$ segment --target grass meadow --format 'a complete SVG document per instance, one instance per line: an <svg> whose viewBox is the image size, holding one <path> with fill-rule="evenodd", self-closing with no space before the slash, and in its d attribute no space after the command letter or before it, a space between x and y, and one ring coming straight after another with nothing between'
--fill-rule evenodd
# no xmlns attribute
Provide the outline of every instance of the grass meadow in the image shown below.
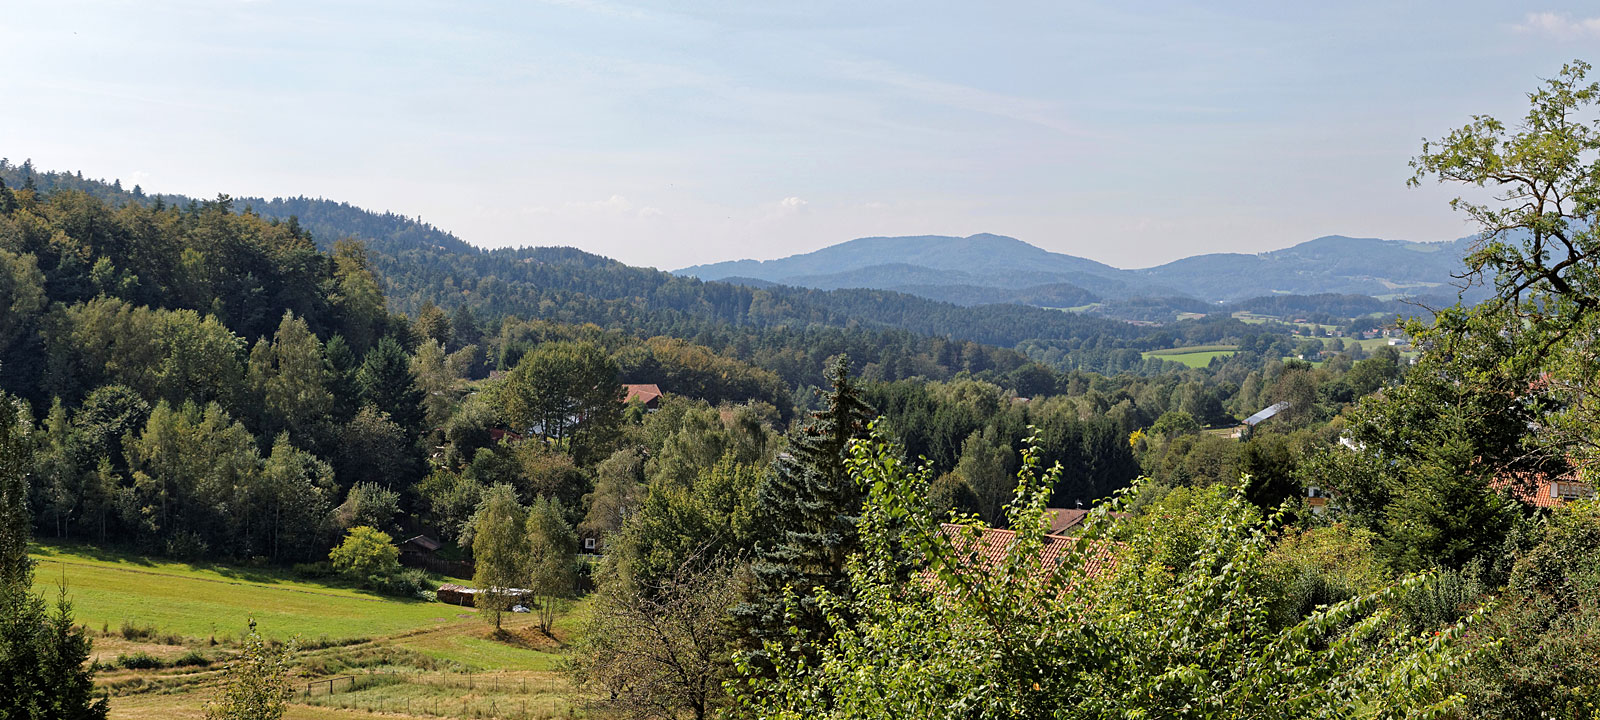
<svg viewBox="0 0 1600 720"><path fill-rule="evenodd" d="M110 696L113 719L199 718L251 617L264 637L298 643L291 683L296 691L285 717L295 720L371 717L374 713L415 717L524 719L585 716L583 704L560 671L567 643L580 631L585 611L581 601L564 608L550 637L537 630L531 615L506 615L506 634L495 636L473 608L380 596L350 586L300 579L283 570L174 562L76 544L43 544L35 547L36 589L51 597L64 586L77 621L89 629L101 668L96 681ZM331 695L325 682L335 680Z"/></svg>

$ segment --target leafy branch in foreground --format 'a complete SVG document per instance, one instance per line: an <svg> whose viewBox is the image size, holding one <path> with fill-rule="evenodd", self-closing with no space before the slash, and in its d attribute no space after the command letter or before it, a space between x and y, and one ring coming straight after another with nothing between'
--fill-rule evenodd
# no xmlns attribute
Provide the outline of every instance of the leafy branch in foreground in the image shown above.
<svg viewBox="0 0 1600 720"><path fill-rule="evenodd" d="M205 707L206 720L279 720L284 714L290 689L287 675L293 647L269 643L257 632L255 620L249 621L249 633L242 642L238 656L225 667L223 683L218 698Z"/></svg>
<svg viewBox="0 0 1600 720"><path fill-rule="evenodd" d="M1390 615L1399 599L1427 580L1421 576L1329 606L1287 627L1275 627L1270 616L1278 592L1266 560L1280 517L1264 517L1239 492L1221 487L1196 492L1190 506L1163 516L1114 519L1135 493L1126 493L1096 509L1088 531L1071 539L1048 536L1044 513L1055 468L1040 476L1035 448L1024 451L1016 499L1007 511L1015 535L1000 552L973 553L973 542L995 542L993 532L976 528L970 518L954 526L943 524L924 505L928 474L907 466L891 444L878 435L854 445L850 469L869 491L861 526L863 552L850 563L853 597L820 596L834 633L813 662L775 646L767 655L778 660L774 676L750 675L729 685L748 715L767 718L924 717L1388 718L1445 716L1461 703L1444 682L1468 655L1454 641L1477 616L1421 639Z"/></svg>

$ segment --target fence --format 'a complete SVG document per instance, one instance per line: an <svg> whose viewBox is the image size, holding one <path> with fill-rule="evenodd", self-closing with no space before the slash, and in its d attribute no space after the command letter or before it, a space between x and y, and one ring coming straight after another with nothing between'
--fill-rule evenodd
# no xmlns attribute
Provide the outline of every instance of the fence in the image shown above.
<svg viewBox="0 0 1600 720"><path fill-rule="evenodd" d="M451 577L471 578L475 569L471 562L446 560L429 556L403 556L401 560L402 564L413 567L419 567L426 570Z"/></svg>
<svg viewBox="0 0 1600 720"><path fill-rule="evenodd" d="M552 697L530 699L474 701L468 699L422 698L362 698L341 696L337 698L316 698L315 706L364 711L370 713L449 718L493 720L529 720L572 716L577 707L569 700Z"/></svg>
<svg viewBox="0 0 1600 720"><path fill-rule="evenodd" d="M304 693L304 697L308 700L314 695L314 689L325 685L327 689L326 695L334 695L336 682L346 682L345 691L348 692L354 690L356 685L356 677L351 675L344 675L307 682Z"/></svg>
<svg viewBox="0 0 1600 720"><path fill-rule="evenodd" d="M418 675L390 673L374 673L361 675L344 675L307 682L300 699L305 704L386 714L488 720L532 720L571 716L576 709L575 698L558 693L566 688L560 687L554 678L507 677L495 674L473 674ZM375 696L357 691L399 684L415 687L425 695ZM485 694L496 693L498 697Z"/></svg>

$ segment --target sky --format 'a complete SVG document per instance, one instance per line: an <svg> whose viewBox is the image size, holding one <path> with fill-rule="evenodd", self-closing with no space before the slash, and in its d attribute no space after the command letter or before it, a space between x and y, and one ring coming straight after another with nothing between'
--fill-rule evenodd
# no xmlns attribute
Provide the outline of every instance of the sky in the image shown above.
<svg viewBox="0 0 1600 720"><path fill-rule="evenodd" d="M1591 3L1381 2L836 2L537 0L506 2L166 1L0 0L0 157L196 197L307 195L421 218L479 246L566 245L662 270L728 259L783 257L863 236L995 233L1122 267L1145 267L1204 252L1261 252L1332 234L1437 242L1470 234L1465 219L1448 209L1453 188L1407 188L1408 161L1422 145L1481 113L1513 121L1526 111L1525 93L1573 59L1600 60L1600 10Z"/></svg>

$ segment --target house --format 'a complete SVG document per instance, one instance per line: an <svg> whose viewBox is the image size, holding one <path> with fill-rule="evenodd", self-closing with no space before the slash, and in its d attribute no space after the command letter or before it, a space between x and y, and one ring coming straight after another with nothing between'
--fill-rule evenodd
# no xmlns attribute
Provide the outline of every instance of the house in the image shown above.
<svg viewBox="0 0 1600 720"><path fill-rule="evenodd" d="M1087 520L1090 511L1080 508L1049 508L1045 510L1046 517L1050 524L1049 535L1060 535L1069 533L1081 527Z"/></svg>
<svg viewBox="0 0 1600 720"><path fill-rule="evenodd" d="M657 384L624 384L623 387L626 393L624 403L640 402L647 410L654 410L659 408L660 400L663 394Z"/></svg>
<svg viewBox="0 0 1600 720"><path fill-rule="evenodd" d="M409 558L419 560L430 556L441 548L442 544L438 541L425 535L418 535L401 542L398 546L402 562Z"/></svg>
<svg viewBox="0 0 1600 720"><path fill-rule="evenodd" d="M1048 508L1044 511L1047 520L1050 524L1048 534L1055 536L1064 536L1073 534L1083 529L1089 518L1090 510L1080 507L1075 508ZM1113 518L1122 518L1127 517L1128 513L1110 513Z"/></svg>
<svg viewBox="0 0 1600 720"><path fill-rule="evenodd" d="M1330 500L1328 491L1318 487L1313 486L1306 489L1307 505L1313 514L1322 515L1326 513L1328 509Z"/></svg>
<svg viewBox="0 0 1600 720"><path fill-rule="evenodd" d="M964 574L974 572L980 575L990 575L1003 566L1016 542L1015 531L993 528L978 528L946 523L941 525L940 534L950 540ZM1105 541L1087 541L1089 545L1081 545L1082 541L1068 535L1047 535L1039 553L1041 562L1037 569L1038 574L1050 572L1073 555L1082 553L1076 573L1084 577L1095 577L1114 568L1116 560L1113 544ZM942 584L937 572L930 566L918 574L921 582L937 588Z"/></svg>
<svg viewBox="0 0 1600 720"><path fill-rule="evenodd" d="M1537 473L1524 473L1499 477L1492 483L1495 487L1509 490L1510 494L1525 503L1541 508L1556 508L1572 500L1593 498L1598 494L1594 486L1579 474L1570 473L1558 475Z"/></svg>
<svg viewBox="0 0 1600 720"><path fill-rule="evenodd" d="M489 433L491 441L495 443L506 442L519 442L524 439L523 435L515 431L501 428L489 428Z"/></svg>

